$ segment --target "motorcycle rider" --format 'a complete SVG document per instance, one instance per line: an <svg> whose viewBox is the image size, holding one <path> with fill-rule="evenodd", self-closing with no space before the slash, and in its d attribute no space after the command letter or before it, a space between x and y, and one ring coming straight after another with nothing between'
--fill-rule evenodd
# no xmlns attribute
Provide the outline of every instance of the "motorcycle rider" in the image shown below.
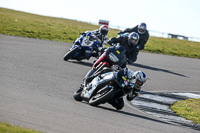
<svg viewBox="0 0 200 133"><path fill-rule="evenodd" d="M98 48L95 49L95 50L99 55L97 56L100 56L103 51L104 50L108 40L108 36L107 36L109 29L107 25L101 25L99 29L95 30L92 31L92 33L95 37L95 38L99 43L100 44ZM95 56L94 54L93 56Z"/></svg>
<svg viewBox="0 0 200 133"><path fill-rule="evenodd" d="M105 48L106 43L107 45L108 38L107 34L109 30L108 26L107 25L103 25L101 26L99 27L101 28L91 31L86 31L83 33L79 33L80 35L83 34L87 34L89 33L90 35L87 41L91 41L95 40L99 42L99 46L98 47L94 47L94 51L96 51L92 53L91 56L98 57L102 54ZM72 43L74 43L74 45L80 45L79 42L80 41L76 41ZM85 57L81 57L81 56L76 60L81 60Z"/></svg>
<svg viewBox="0 0 200 133"><path fill-rule="evenodd" d="M137 60L137 56L139 52L139 49L137 44L139 40L139 35L135 32L130 33L128 36L118 36L117 38L115 37L110 38L108 42L109 45L113 45L114 42L114 44L118 43L119 46L123 46L126 50L126 55L127 61L129 64L133 64L131 63L134 62Z"/></svg>
<svg viewBox="0 0 200 133"><path fill-rule="evenodd" d="M122 31L117 34L121 34L129 32L128 33L134 32L138 33L140 38L138 42L138 49L140 50L144 49L144 47L148 40L149 36L149 32L148 32L146 23L141 23L140 25L136 25L136 26L132 28L128 28L123 31Z"/></svg>
<svg viewBox="0 0 200 133"><path fill-rule="evenodd" d="M126 98L128 101L132 101L136 96L137 98L139 91L140 93L141 88L145 82L146 82L147 78L146 74L142 71L138 70L140 71L136 71L134 72L130 69L128 69L128 74L126 74L128 75L124 74L124 70L121 70L118 75L118 77L122 77L123 75L127 76L127 77L130 81L130 82L134 84L134 86L132 90L129 94L127 94ZM122 109L124 106L124 102L123 97L120 98L110 102L107 102L110 104L118 110Z"/></svg>
<svg viewBox="0 0 200 133"><path fill-rule="evenodd" d="M118 71L118 77L119 81L121 80L123 76L130 80L128 81L132 83L133 83L133 87L130 91L128 95L127 93L126 99L129 101L132 101L136 96L137 98L139 91L140 93L141 88L145 82L146 82L147 78L146 74L142 71L139 70L139 71L134 72L130 69L126 68L122 69L119 65L114 65L110 68L105 68L96 75L88 78L87 79L88 84L87 89L89 90L91 88L91 84L90 83L97 75L105 73L111 71ZM120 97L120 98L107 102L110 104L118 110L122 109L124 106L124 102L123 97Z"/></svg>

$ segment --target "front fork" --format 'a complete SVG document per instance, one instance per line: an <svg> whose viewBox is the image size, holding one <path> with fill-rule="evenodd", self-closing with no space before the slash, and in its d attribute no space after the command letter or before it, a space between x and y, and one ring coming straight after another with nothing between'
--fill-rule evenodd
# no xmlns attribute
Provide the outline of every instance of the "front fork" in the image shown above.
<svg viewBox="0 0 200 133"><path fill-rule="evenodd" d="M73 45L72 49L71 47L70 50L70 51L78 47L80 50L81 48L81 46L79 45L75 45L77 44Z"/></svg>

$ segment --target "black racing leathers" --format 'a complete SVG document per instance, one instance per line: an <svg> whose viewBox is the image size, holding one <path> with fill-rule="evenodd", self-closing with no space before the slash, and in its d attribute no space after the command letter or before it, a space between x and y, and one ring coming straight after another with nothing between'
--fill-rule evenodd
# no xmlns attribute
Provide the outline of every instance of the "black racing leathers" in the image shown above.
<svg viewBox="0 0 200 133"><path fill-rule="evenodd" d="M138 31L138 27L140 27L138 25L132 28L128 28L121 32L119 33L124 33L128 32L129 33L134 32L138 33L139 37L138 46L139 46L139 50L145 49L144 48L144 47L146 43L148 40L149 36L149 32L147 30L144 34L140 34Z"/></svg>
<svg viewBox="0 0 200 133"><path fill-rule="evenodd" d="M139 50L137 47L137 45L133 46L134 45L129 45L128 41L128 37L120 36L116 38L115 37L111 38L108 42L109 45L116 44L118 43L118 45L123 46L126 50L126 58L128 59L128 63L131 64L131 63L136 61L137 59L137 57Z"/></svg>

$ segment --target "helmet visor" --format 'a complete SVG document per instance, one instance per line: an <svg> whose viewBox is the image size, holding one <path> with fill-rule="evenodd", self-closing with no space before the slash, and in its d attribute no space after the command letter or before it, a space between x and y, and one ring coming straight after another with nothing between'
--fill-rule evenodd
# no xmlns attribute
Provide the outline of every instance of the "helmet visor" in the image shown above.
<svg viewBox="0 0 200 133"><path fill-rule="evenodd" d="M130 41L131 44L136 44L137 41L136 40L131 38Z"/></svg>
<svg viewBox="0 0 200 133"><path fill-rule="evenodd" d="M102 35L107 35L108 31L104 29L102 29L101 32Z"/></svg>
<svg viewBox="0 0 200 133"><path fill-rule="evenodd" d="M139 29L140 32L143 33L146 31L143 29Z"/></svg>
<svg viewBox="0 0 200 133"><path fill-rule="evenodd" d="M143 84L144 83L139 80L136 80L136 84L139 86L142 86Z"/></svg>

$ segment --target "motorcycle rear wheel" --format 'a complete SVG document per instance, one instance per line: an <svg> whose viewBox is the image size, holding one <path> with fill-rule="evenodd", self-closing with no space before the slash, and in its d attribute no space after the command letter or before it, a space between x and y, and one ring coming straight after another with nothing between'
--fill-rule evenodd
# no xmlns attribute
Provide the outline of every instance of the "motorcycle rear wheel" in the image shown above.
<svg viewBox="0 0 200 133"><path fill-rule="evenodd" d="M113 88L109 88L111 89L102 89L106 91L98 91L97 94L90 98L89 103L91 106L98 106L99 104L107 102L113 98L115 94L115 92Z"/></svg>
<svg viewBox="0 0 200 133"><path fill-rule="evenodd" d="M72 57L70 56L73 56L77 51L78 53L79 49L77 46L76 48L71 50L64 55L63 60L67 61L68 60Z"/></svg>

